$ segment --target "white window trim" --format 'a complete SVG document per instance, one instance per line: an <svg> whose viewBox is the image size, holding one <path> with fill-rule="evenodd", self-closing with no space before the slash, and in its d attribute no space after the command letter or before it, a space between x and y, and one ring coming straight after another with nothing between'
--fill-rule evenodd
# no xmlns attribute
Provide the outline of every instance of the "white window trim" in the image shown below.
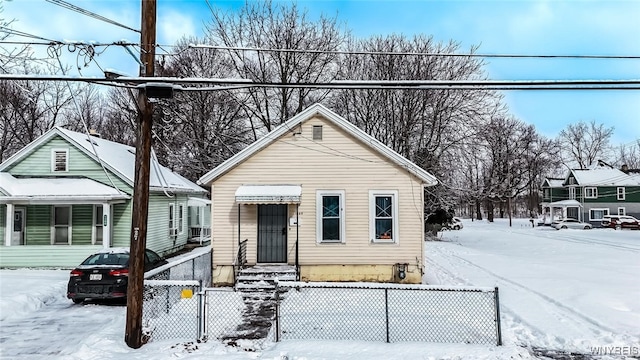
<svg viewBox="0 0 640 360"><path fill-rule="evenodd" d="M64 172L68 172L69 170L69 149L65 148L55 148L51 149L51 172L55 172L57 173ZM59 171L61 170L56 171L56 153L59 152L64 152L65 154L65 170L63 171Z"/></svg>
<svg viewBox="0 0 640 360"><path fill-rule="evenodd" d="M575 200L576 196L576 194L575 187L569 187L569 199L571 200Z"/></svg>
<svg viewBox="0 0 640 360"><path fill-rule="evenodd" d="M68 231L68 239L67 244L72 246L72 225L73 221L72 220L72 206L65 206L53 205L51 208L51 230L50 241L51 245L62 245L65 243L56 243L55 238L55 231L56 227L55 218L55 208L69 208L69 223L67 227Z"/></svg>
<svg viewBox="0 0 640 360"><path fill-rule="evenodd" d="M617 200L625 200L626 198L626 191L625 187L617 187L617 192L616 197L617 195Z"/></svg>
<svg viewBox="0 0 640 360"><path fill-rule="evenodd" d="M91 242L94 246L98 244L98 234L97 230L98 226L102 228L102 242L100 245L104 245L104 227L105 229L104 222L104 205L100 204L95 204L97 205L93 205L93 226L91 226ZM102 209L102 215L99 225L96 220L96 216L98 213L98 208Z"/></svg>
<svg viewBox="0 0 640 360"><path fill-rule="evenodd" d="M184 222L184 213L185 207L184 203L180 203L177 207L178 211L177 222L178 234L183 234L185 229Z"/></svg>
<svg viewBox="0 0 640 360"><path fill-rule="evenodd" d="M369 190L369 222L370 238L372 243L391 243L395 244L399 243L399 204L398 206L399 199L397 190ZM392 219L393 233L393 239L375 239L375 207L376 205L375 200L376 196L392 196L393 215Z"/></svg>
<svg viewBox="0 0 640 360"><path fill-rule="evenodd" d="M611 214L609 214L609 209L607 208L593 208L589 209L589 220L592 221L600 221L604 219L602 218L593 218L592 216L592 212L595 211L603 211L603 216L607 216Z"/></svg>
<svg viewBox="0 0 640 360"><path fill-rule="evenodd" d="M177 236L176 217L176 208L174 203L169 203L169 212L168 223L169 237L172 238Z"/></svg>
<svg viewBox="0 0 640 360"><path fill-rule="evenodd" d="M626 208L624 207L618 207L617 212L618 215L622 216L626 216Z"/></svg>
<svg viewBox="0 0 640 360"><path fill-rule="evenodd" d="M346 243L346 226L345 213L346 215L345 206L345 190L316 190L316 243L329 244ZM340 241L328 241L322 239L322 209L323 205L322 198L325 196L339 196L340 218Z"/></svg>
<svg viewBox="0 0 640 360"><path fill-rule="evenodd" d="M597 187L585 187L584 190L584 196L585 198L594 199L598 197L598 191ZM591 190L591 194L589 195L587 195L588 190Z"/></svg>

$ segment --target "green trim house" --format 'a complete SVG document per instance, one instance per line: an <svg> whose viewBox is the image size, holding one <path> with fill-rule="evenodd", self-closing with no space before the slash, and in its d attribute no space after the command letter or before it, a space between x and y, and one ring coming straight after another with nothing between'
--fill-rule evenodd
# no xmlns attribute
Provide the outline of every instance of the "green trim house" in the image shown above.
<svg viewBox="0 0 640 360"><path fill-rule="evenodd" d="M55 127L22 149L0 165L0 268L30 267L73 267L91 253L101 248L128 247L130 243L132 200L135 169L135 148L103 139L99 137L70 131L60 127ZM209 234L210 203L206 190L163 166L154 157L151 164L147 248L165 256L183 248L189 240L204 241Z"/></svg>
<svg viewBox="0 0 640 360"><path fill-rule="evenodd" d="M605 215L629 215L640 218L640 172L630 170L626 167L616 169L602 161L590 169L571 169L562 180L549 178L542 184L543 196L543 213L548 215L555 214L555 218L576 218L582 221L590 223L595 226L600 226L601 221Z"/></svg>

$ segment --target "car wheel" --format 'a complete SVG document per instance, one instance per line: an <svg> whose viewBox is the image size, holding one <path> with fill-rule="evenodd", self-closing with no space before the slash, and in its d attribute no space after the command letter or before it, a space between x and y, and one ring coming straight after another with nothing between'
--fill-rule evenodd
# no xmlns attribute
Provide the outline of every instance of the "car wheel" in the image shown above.
<svg viewBox="0 0 640 360"><path fill-rule="evenodd" d="M621 230L621 225L616 225L615 228L615 230Z"/></svg>
<svg viewBox="0 0 640 360"><path fill-rule="evenodd" d="M454 230L459 230L460 228L460 227L456 225L456 226L453 227Z"/></svg>
<svg viewBox="0 0 640 360"><path fill-rule="evenodd" d="M561 226L561 229L567 229L567 227L568 226L565 225Z"/></svg>
<svg viewBox="0 0 640 360"><path fill-rule="evenodd" d="M82 298L73 298L72 300L75 304L79 304L83 302L85 300Z"/></svg>
<svg viewBox="0 0 640 360"><path fill-rule="evenodd" d="M588 230L591 229L591 226L588 226L588 225L584 227L584 230Z"/></svg>

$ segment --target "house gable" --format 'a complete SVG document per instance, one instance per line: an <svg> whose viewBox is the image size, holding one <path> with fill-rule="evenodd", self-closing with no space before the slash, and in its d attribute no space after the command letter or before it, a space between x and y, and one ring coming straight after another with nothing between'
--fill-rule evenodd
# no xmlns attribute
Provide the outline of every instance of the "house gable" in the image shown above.
<svg viewBox="0 0 640 360"><path fill-rule="evenodd" d="M130 195L132 194L132 187L111 171L107 170L107 174L96 161L60 135L55 135L33 147L29 152L18 158L13 162L8 165L6 171L15 176L44 177L60 176L67 177L84 177L92 179L109 186L114 186ZM52 153L58 150L67 150L67 171L59 172L52 170Z"/></svg>
<svg viewBox="0 0 640 360"><path fill-rule="evenodd" d="M397 164L421 179L424 184L428 186L432 186L437 184L437 179L433 176L363 131L356 126L320 104L315 104L276 128L266 136L263 137L232 157L203 176L198 181L199 184L207 185L245 161L252 156L278 140L284 135L292 135L299 131L301 124L307 121L316 115L319 115L332 124L340 128L347 133L353 138L377 152L389 161ZM305 135L313 140L314 134L312 125L310 132L312 133Z"/></svg>

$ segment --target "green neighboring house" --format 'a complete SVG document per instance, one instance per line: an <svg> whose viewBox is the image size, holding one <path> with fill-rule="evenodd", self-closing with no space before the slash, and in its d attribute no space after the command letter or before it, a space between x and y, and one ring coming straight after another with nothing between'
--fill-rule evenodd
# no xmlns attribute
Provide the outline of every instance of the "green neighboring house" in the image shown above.
<svg viewBox="0 0 640 360"><path fill-rule="evenodd" d="M130 246L132 200L135 169L135 148L100 138L55 127L0 164L0 268L30 267L74 267L91 253L102 248ZM162 166L153 158L151 163L148 225L146 247L162 255L167 255L182 249L190 241L207 241L210 234L210 202L205 189Z"/></svg>
<svg viewBox="0 0 640 360"><path fill-rule="evenodd" d="M543 214L547 214L547 220L552 213L557 218L574 218L598 226L605 215L629 215L640 218L640 172L623 167L622 169L617 169L600 161L597 166L587 169L571 169L563 179L556 179L550 178L546 179L542 186L543 194Z"/></svg>

